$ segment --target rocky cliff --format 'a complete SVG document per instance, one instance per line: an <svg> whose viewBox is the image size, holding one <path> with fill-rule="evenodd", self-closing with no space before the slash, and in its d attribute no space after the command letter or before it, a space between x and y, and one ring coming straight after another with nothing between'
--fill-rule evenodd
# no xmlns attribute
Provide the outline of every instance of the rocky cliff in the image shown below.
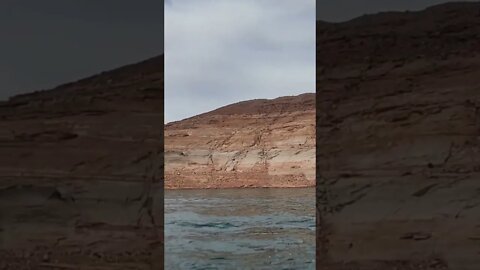
<svg viewBox="0 0 480 270"><path fill-rule="evenodd" d="M314 186L315 180L315 94L304 94L298 96L277 98L272 100L258 100L246 101L234 104L197 116L177 122L167 124L165 130L165 188L220 188L243 187L295 187Z"/></svg>
<svg viewBox="0 0 480 270"><path fill-rule="evenodd" d="M80 267L108 267L103 269L158 269L163 263L163 144L163 55L146 61L101 74L49 90L13 97L8 101L0 103L0 269L76 269Z"/></svg>
<svg viewBox="0 0 480 270"><path fill-rule="evenodd" d="M418 12L391 12L365 16L343 23L317 22L317 154L318 266L324 269L480 269L480 38L480 3L451 3L434 7Z"/></svg>

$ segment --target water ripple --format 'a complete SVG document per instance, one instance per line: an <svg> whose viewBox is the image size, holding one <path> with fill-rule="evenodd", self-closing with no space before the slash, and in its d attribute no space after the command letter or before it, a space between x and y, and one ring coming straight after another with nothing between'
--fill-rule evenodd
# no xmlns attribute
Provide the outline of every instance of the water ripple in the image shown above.
<svg viewBox="0 0 480 270"><path fill-rule="evenodd" d="M315 193L314 189L270 189L248 190L236 190L167 191L165 203L166 269L314 269L315 249Z"/></svg>

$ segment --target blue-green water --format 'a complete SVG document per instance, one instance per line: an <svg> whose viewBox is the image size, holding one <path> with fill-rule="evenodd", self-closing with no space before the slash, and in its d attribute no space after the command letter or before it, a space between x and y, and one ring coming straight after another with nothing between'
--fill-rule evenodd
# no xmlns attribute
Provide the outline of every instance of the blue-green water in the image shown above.
<svg viewBox="0 0 480 270"><path fill-rule="evenodd" d="M165 192L165 269L315 269L315 188L308 189L235 189L213 190L178 190Z"/></svg>

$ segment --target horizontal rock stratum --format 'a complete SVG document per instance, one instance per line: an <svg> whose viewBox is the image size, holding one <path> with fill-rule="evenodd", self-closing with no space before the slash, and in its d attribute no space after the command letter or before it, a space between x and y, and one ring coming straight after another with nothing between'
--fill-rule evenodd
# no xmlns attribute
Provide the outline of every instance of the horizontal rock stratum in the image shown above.
<svg viewBox="0 0 480 270"><path fill-rule="evenodd" d="M417 12L389 12L365 16L343 23L317 22L317 156L318 264L321 269L432 269L472 270L480 268L480 3L463 2L440 5Z"/></svg>
<svg viewBox="0 0 480 270"><path fill-rule="evenodd" d="M299 187L314 186L315 182L315 94L308 93L297 96L282 97L270 100L261 99L242 102L223 107L213 111L180 121L167 124L165 128L165 187L173 189L178 188L223 188L246 187Z"/></svg>

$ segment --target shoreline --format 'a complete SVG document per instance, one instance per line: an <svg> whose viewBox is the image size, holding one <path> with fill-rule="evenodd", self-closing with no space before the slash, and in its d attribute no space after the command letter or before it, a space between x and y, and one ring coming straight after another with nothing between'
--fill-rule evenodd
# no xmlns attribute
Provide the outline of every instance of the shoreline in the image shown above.
<svg viewBox="0 0 480 270"><path fill-rule="evenodd" d="M314 184L312 185L306 185L284 186L230 186L224 187L220 186L214 187L164 187L165 190L201 190L230 189L287 189L308 188L314 188L317 186Z"/></svg>

